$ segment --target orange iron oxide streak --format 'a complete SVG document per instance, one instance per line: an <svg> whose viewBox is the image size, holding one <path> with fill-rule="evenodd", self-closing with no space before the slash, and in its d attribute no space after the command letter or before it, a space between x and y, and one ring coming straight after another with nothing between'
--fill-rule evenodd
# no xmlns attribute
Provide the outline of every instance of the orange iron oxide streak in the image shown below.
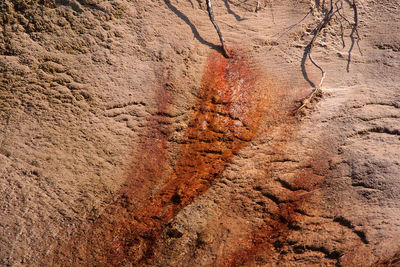
<svg viewBox="0 0 400 267"><path fill-rule="evenodd" d="M140 155L143 159L131 174L123 191L124 193L116 205L116 209L107 216L124 218L112 219L112 229L103 241L107 251L107 263L112 264L138 263L150 262L153 255L156 240L169 221L175 217L179 211L191 203L208 189L221 175L232 158L244 147L250 142L256 133L267 103L266 89L261 87L259 77L254 70L250 69L248 60L244 57L236 55L228 59L216 52L210 55L207 63L200 92L200 96L195 108L194 117L189 123L179 149L179 158L165 183L155 192L149 193L159 175L167 175L161 173L166 160L165 152L168 144L165 140L169 133L168 123L156 119L156 124L165 125L159 129L159 133L153 133L155 140L151 148L151 142L145 142L145 149L140 150L145 155ZM159 107L165 109L164 104ZM159 101L164 101L161 96ZM160 110L159 114L166 111Z"/></svg>

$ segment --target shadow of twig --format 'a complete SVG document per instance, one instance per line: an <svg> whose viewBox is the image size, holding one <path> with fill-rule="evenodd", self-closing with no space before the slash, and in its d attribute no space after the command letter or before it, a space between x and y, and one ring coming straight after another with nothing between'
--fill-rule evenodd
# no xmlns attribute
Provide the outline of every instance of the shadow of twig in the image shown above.
<svg viewBox="0 0 400 267"><path fill-rule="evenodd" d="M356 0L353 0L353 3L352 3L348 0L346 0L351 7L353 8L354 16L354 23L352 26L352 30L350 35L351 43L348 53L347 65L346 69L348 73L350 70L351 59L352 51L354 47L355 44L357 44L360 53L362 56L362 53L359 45L359 41L360 37L358 31L358 12L356 2ZM356 37L354 36L356 33Z"/></svg>
<svg viewBox="0 0 400 267"><path fill-rule="evenodd" d="M187 1L190 2L190 3L192 7L193 9L194 7L194 5L192 1L190 0Z"/></svg>
<svg viewBox="0 0 400 267"><path fill-rule="evenodd" d="M195 38L201 43L208 46L213 49L218 51L221 52L221 47L211 43L207 41L200 36L200 34L194 24L190 21L188 17L179 10L173 5L171 4L170 0L164 0L165 3L169 9L173 12L188 25L189 25Z"/></svg>
<svg viewBox="0 0 400 267"><path fill-rule="evenodd" d="M247 11L251 12L254 11L250 8L247 8L242 5L243 4L247 4L248 0L240 1L239 1L240 3L239 4L234 2L230 0L228 0L229 3L237 7L239 7Z"/></svg>
<svg viewBox="0 0 400 267"><path fill-rule="evenodd" d="M231 8L228 0L224 0L224 3L229 14L233 15L237 21L242 21L247 19L240 17L240 15L239 15L232 10Z"/></svg>

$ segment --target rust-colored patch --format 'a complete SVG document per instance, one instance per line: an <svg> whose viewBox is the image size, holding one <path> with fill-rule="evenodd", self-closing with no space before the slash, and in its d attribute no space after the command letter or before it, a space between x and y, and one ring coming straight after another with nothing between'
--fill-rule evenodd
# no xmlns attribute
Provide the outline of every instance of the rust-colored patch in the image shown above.
<svg viewBox="0 0 400 267"><path fill-rule="evenodd" d="M238 52L229 60L215 52L210 55L206 67L198 101L195 107L195 113L186 130L184 137L180 142L178 159L171 172L167 170L168 158L168 138L171 132L171 121L167 114L170 101L169 84L165 83L159 94L159 111L149 119L148 130L141 146L137 152L138 160L134 160L134 165L120 196L94 224L92 228L85 237L87 246L80 254L90 254L87 261L110 265L137 264L151 261L155 242L166 225L181 210L205 192L222 173L233 156L249 143L257 132L259 124L268 105L267 88L255 70L251 69L249 60Z"/></svg>
<svg viewBox="0 0 400 267"><path fill-rule="evenodd" d="M393 256L390 256L392 257L386 259L380 260L372 265L372 267L396 267L400 266L400 251Z"/></svg>
<svg viewBox="0 0 400 267"><path fill-rule="evenodd" d="M279 204L279 208L277 214L272 214L266 222L258 226L254 231L249 234L247 239L242 240L237 243L236 250L225 256L214 264L217 266L237 266L250 265L256 261L256 257L261 254L268 255L272 258L279 256L280 246L286 243L287 236L294 230L298 230L304 217L301 212L304 203L313 196L313 192L319 189L323 181L329 170L329 163L330 151L320 151L316 148L313 157L307 161L308 165L306 168L300 168L296 173L296 177L291 184L294 191L289 192L287 197L290 201ZM298 128L296 118L292 117L286 117L286 119L280 127L282 128L280 140L273 145L274 154L279 156ZM273 171L273 167L268 167L269 173ZM324 146L329 148L329 145ZM269 179L274 179L270 176Z"/></svg>

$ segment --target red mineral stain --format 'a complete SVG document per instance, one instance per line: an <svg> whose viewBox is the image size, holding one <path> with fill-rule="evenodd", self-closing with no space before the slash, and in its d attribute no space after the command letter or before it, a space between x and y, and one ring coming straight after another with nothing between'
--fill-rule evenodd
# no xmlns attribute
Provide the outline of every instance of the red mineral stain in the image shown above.
<svg viewBox="0 0 400 267"><path fill-rule="evenodd" d="M372 265L372 267L396 267L400 266L400 251L393 256L390 256L392 257L386 259L380 260Z"/></svg>
<svg viewBox="0 0 400 267"><path fill-rule="evenodd" d="M224 255L223 259L215 263L215 266L245 266L250 265L255 262L256 257L261 254L272 257L278 253L280 244L285 244L286 238L290 232L298 228L305 216L300 211L306 201L312 197L314 192L320 188L323 181L329 170L328 158L330 158L330 152L326 151L320 151L316 148L313 156L308 162L309 168L299 169L296 173L296 177L291 186L296 190L288 194L289 202L279 204L279 209L276 214L272 214L268 220L263 224L259 225L253 232L249 234L248 238L237 242L236 250L228 255ZM285 144L288 142L297 129L295 118L287 117L285 124L280 126L285 129L282 132L286 135L282 138L283 142L275 144L273 148L277 154L284 149ZM323 145L321 141L321 147L329 147L329 145Z"/></svg>
<svg viewBox="0 0 400 267"><path fill-rule="evenodd" d="M178 159L172 170L168 171L168 138L171 131L171 122L168 116L168 103L172 102L169 93L169 84L165 83L158 97L159 111L150 118L147 132L141 147L137 151L140 160L135 160L134 165L120 196L95 223L88 238L92 246L93 261L99 264L117 265L151 263L156 240L169 221L175 217L179 211L191 203L208 189L221 175L232 158L251 141L256 133L268 102L267 96L268 90L256 70L249 67L252 65L243 53L236 52L233 57L228 59L215 52L210 55L206 65L198 101L194 108L194 117L189 123L183 139L180 143Z"/></svg>

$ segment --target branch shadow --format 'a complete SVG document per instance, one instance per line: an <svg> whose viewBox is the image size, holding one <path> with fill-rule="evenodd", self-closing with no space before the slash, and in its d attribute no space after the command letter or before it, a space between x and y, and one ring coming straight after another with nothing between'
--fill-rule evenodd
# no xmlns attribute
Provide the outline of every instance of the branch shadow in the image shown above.
<svg viewBox="0 0 400 267"><path fill-rule="evenodd" d="M239 7L249 12L255 11L251 9L246 7L243 7L242 4L247 4L248 0L240 1L239 1L240 3L239 4L232 2L234 1L228 0L227 0L229 3L237 7Z"/></svg>
<svg viewBox="0 0 400 267"><path fill-rule="evenodd" d="M189 25L195 38L201 43L204 45L206 45L215 50L222 53L223 52L222 47L209 42L203 38L201 36L194 24L190 21L188 17L179 10L172 4L171 4L170 0L164 0L165 3L169 9L173 12L188 25Z"/></svg>
<svg viewBox="0 0 400 267"><path fill-rule="evenodd" d="M245 18L243 18L232 10L231 8L228 0L225 0L223 1L227 10L229 14L233 15L237 21L242 21L247 19Z"/></svg>
<svg viewBox="0 0 400 267"><path fill-rule="evenodd" d="M351 57L354 46L357 44L360 53L362 56L362 53L358 42L360 37L359 36L357 26L358 28L358 12L356 4L354 0L353 1L353 3L350 2L350 0L346 0L346 1L353 9L354 20L354 24L352 26L352 30L350 35L351 43L348 53L347 64L346 68L347 72L350 72ZM354 36L356 33L356 37Z"/></svg>
<svg viewBox="0 0 400 267"><path fill-rule="evenodd" d="M188 0L188 3L189 1L192 7L193 8L194 8L194 4L193 4L192 0Z"/></svg>

